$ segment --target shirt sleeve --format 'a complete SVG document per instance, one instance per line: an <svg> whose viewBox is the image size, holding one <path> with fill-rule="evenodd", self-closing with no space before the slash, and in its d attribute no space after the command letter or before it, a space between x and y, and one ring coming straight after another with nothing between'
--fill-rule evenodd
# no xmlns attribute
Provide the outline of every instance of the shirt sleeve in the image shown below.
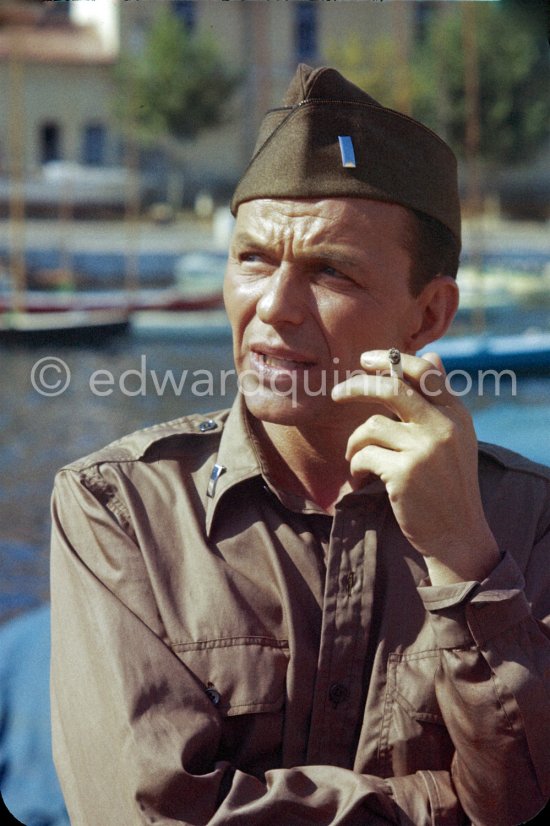
<svg viewBox="0 0 550 826"><path fill-rule="evenodd" d="M452 768L452 778L462 805L474 824L516 824L532 818L550 798L550 639L548 611L544 604L533 606L527 601L524 578L512 556L504 552L499 564L484 581L442 586L420 585L419 592L428 611L438 646L442 650L440 666L436 681L436 693L443 717L456 750ZM531 556L532 565L536 565L537 591L548 599L550 538L546 536L538 542Z"/></svg>
<svg viewBox="0 0 550 826"><path fill-rule="evenodd" d="M332 766L312 766L275 769L258 778L220 760L221 718L199 682L168 645L142 556L122 513L106 507L101 495L92 493L75 472L64 471L58 476L53 499L52 578L52 731L54 758L71 821L79 826L114 826L190 824L258 826L318 824L376 826L390 824L458 826L464 821L449 772L421 772L404 777L384 779Z"/></svg>

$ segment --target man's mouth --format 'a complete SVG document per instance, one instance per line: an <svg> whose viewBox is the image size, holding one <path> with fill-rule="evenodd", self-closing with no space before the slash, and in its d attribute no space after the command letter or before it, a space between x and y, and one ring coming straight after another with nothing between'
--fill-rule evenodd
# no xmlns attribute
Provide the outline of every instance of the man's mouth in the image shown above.
<svg viewBox="0 0 550 826"><path fill-rule="evenodd" d="M252 361L260 368L266 368L274 370L288 371L305 370L314 366L315 362L304 355L295 352L277 351L266 350L253 348L251 352Z"/></svg>
<svg viewBox="0 0 550 826"><path fill-rule="evenodd" d="M259 354L261 359L264 364L270 367L286 369L301 368L309 367L313 366L313 363L308 361L271 356L266 354Z"/></svg>

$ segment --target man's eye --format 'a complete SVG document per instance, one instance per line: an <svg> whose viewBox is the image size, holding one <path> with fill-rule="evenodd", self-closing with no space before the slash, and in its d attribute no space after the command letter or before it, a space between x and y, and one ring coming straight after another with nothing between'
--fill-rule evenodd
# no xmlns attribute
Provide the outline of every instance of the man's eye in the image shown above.
<svg viewBox="0 0 550 826"><path fill-rule="evenodd" d="M262 257L260 253L256 252L244 252L238 256L240 263L258 263L262 261Z"/></svg>
<svg viewBox="0 0 550 826"><path fill-rule="evenodd" d="M320 272L322 276L332 279L342 281L353 281L349 276L338 269L329 265L325 265L320 268Z"/></svg>

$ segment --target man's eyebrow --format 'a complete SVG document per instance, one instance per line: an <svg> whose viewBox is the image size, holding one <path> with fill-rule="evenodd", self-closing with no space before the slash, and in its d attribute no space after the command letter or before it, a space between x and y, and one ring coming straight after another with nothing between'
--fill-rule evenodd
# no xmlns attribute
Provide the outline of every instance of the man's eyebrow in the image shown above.
<svg viewBox="0 0 550 826"><path fill-rule="evenodd" d="M297 254L297 258L311 259L321 262L329 262L349 266L357 267L360 263L359 258L346 255L339 247L322 244L318 247L314 245ZM260 249L270 242L266 239L253 235L246 231L240 231L234 236L233 241L234 244Z"/></svg>
<svg viewBox="0 0 550 826"><path fill-rule="evenodd" d="M319 261L336 263L348 266L358 266L360 262L358 258L348 256L339 249L337 248L323 248L316 251L312 249L311 256Z"/></svg>
<svg viewBox="0 0 550 826"><path fill-rule="evenodd" d="M233 243L241 245L257 247L261 247L268 242L267 241L259 237L254 236L248 232L244 231L240 231L236 233L233 239Z"/></svg>

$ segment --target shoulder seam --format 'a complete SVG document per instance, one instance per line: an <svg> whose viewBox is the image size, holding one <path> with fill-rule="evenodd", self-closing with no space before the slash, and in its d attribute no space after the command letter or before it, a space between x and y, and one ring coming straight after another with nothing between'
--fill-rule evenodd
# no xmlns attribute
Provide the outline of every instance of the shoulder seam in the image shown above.
<svg viewBox="0 0 550 826"><path fill-rule="evenodd" d="M481 441L478 444L479 452L505 469L538 477L550 483L550 468L543 464L530 459L507 448Z"/></svg>
<svg viewBox="0 0 550 826"><path fill-rule="evenodd" d="M81 482L112 515L125 533L137 544L137 538L132 523L130 513L126 504L120 497L115 487L104 480L100 474L97 467L94 472L93 465L81 470L79 477Z"/></svg>

